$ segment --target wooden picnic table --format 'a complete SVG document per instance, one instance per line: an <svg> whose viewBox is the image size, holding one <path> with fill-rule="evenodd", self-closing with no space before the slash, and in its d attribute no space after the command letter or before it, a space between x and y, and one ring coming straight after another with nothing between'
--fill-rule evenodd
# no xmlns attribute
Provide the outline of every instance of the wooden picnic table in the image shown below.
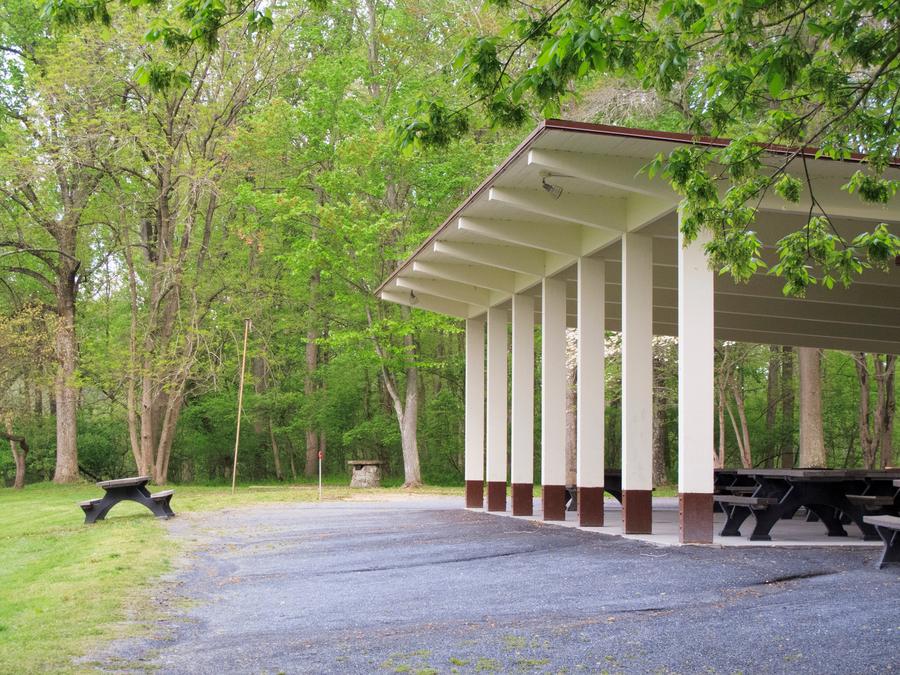
<svg viewBox="0 0 900 675"><path fill-rule="evenodd" d="M857 524L866 540L874 540L879 538L874 526L864 521L866 515L900 515L900 490L895 489L895 481L900 480L900 470L830 469L733 469L724 471L716 480L717 493L713 498L723 508L727 517L721 536L739 536L742 523L751 515L755 516L756 524L750 540L771 540L770 532L778 520L792 517L800 507L805 507L825 525L829 536L848 536L841 520ZM728 477L743 493L729 493ZM747 479L751 479L756 486L748 496L745 491Z"/></svg>
<svg viewBox="0 0 900 675"><path fill-rule="evenodd" d="M104 497L81 502L79 503L85 514L85 524L91 524L99 520L103 520L111 508L122 501L133 501L146 506L157 518L169 518L175 515L171 508L170 502L175 490L165 490L157 493L151 494L146 486L151 480L149 476L140 476L99 482L95 484L105 491Z"/></svg>

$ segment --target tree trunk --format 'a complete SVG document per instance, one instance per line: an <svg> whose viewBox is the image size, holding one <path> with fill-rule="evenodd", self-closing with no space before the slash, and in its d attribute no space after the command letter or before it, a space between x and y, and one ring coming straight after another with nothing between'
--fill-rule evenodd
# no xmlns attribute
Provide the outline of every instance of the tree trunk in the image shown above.
<svg viewBox="0 0 900 675"><path fill-rule="evenodd" d="M279 481L283 481L283 475L279 448L274 434L272 428L271 421L268 422L268 427L270 442L273 454L274 464L276 475L276 479Z"/></svg>
<svg viewBox="0 0 900 675"><path fill-rule="evenodd" d="M373 337L373 345L381 362L381 383L389 399L388 407L392 408L400 428L405 480L404 487L417 487L421 485L421 476L417 442L417 431L419 398L418 383L418 371L416 365L409 365L406 370L406 383L405 402L401 397L396 381L387 368L387 359L384 351L377 339ZM403 337L404 352L413 363L417 352L413 335L409 333ZM374 323L370 308L366 307L367 324L372 327ZM404 318L408 320L410 310L406 307L401 307Z"/></svg>
<svg viewBox="0 0 900 675"><path fill-rule="evenodd" d="M743 468L753 468L752 456L750 444L749 431L745 410L745 404L742 390L735 376L731 382L731 392L737 408L740 425L740 430L738 427L729 405L728 410L731 423L735 434Z"/></svg>
<svg viewBox="0 0 900 675"><path fill-rule="evenodd" d="M724 468L726 455L726 430L725 423L726 401L726 388L727 384L724 364L722 364L716 374L716 396L717 410L718 432L718 449L714 457L714 464L715 468ZM723 362L727 357L723 354L722 358Z"/></svg>
<svg viewBox="0 0 900 675"><path fill-rule="evenodd" d="M158 443L153 475L154 481L157 485L165 485L167 481L168 470L174 436L183 401L181 390L169 397L168 405L161 425L160 438Z"/></svg>
<svg viewBox="0 0 900 675"><path fill-rule="evenodd" d="M288 455L292 481L296 481L297 477L297 473L295 461L295 455L293 446L288 437L287 442Z"/></svg>
<svg viewBox="0 0 900 675"><path fill-rule="evenodd" d="M137 278L131 246L128 226L122 228L124 239L124 254L128 271L129 293L131 303L130 314L129 341L129 365L126 404L126 414L130 446L138 475L147 475L143 458L138 421L136 383L138 377L137 366L138 361L137 350L138 328L138 301Z"/></svg>
<svg viewBox="0 0 900 675"><path fill-rule="evenodd" d="M793 468L794 464L793 430L794 420L794 395L793 372L793 348L789 346L782 347L781 378L782 423L781 432L781 467L786 469Z"/></svg>
<svg viewBox="0 0 900 675"><path fill-rule="evenodd" d="M880 418L880 424L877 430L881 459L881 468L886 468L894 464L893 436L896 407L895 381L897 355L884 355L884 364L879 375L879 399L882 405L882 412Z"/></svg>
<svg viewBox="0 0 900 675"><path fill-rule="evenodd" d="M653 402L654 406L653 418L652 439L652 478L654 487L665 484L668 478L668 429L667 400L664 390L664 383L658 367L656 371Z"/></svg>
<svg viewBox="0 0 900 675"><path fill-rule="evenodd" d="M153 380L149 372L150 365L149 358L145 356L143 365L144 373L142 377L141 394L140 435L140 464L138 468L139 475L150 476L152 472L154 450L153 437Z"/></svg>
<svg viewBox="0 0 900 675"><path fill-rule="evenodd" d="M767 394L766 425L770 441L764 462L765 468L772 468L775 457L779 450L779 437L776 427L776 416L778 399L780 391L779 382L781 348L773 345L770 349L767 374Z"/></svg>
<svg viewBox="0 0 900 675"><path fill-rule="evenodd" d="M417 440L417 419L419 399L418 386L418 369L410 366L407 370L406 395L406 404L400 420L402 452L404 461L404 487L418 487L422 485Z"/></svg>
<svg viewBox="0 0 900 675"><path fill-rule="evenodd" d="M0 437L9 441L12 454L14 459L15 467L14 489L23 489L25 484L26 458L29 448L25 437L13 433L12 422L8 416L4 418L5 433L0 430Z"/></svg>
<svg viewBox="0 0 900 675"><path fill-rule="evenodd" d="M566 365L565 422L565 445L566 485L577 485L577 362L573 347L577 348L577 343L570 339L567 343L567 361Z"/></svg>
<svg viewBox="0 0 900 675"><path fill-rule="evenodd" d="M306 370L304 386L304 393L306 397L306 411L313 409L312 398L315 392L315 373L318 361L318 330L312 326L307 332L307 337L305 350L306 364ZM318 453L319 449L318 442L318 433L314 426L312 419L307 419L306 440L306 457L304 473L306 477L313 477L317 472ZM315 283L316 273L310 283Z"/></svg>
<svg viewBox="0 0 900 675"><path fill-rule="evenodd" d="M255 415L253 419L254 432L258 440L266 434L272 451L276 478L279 482L283 480L283 476L279 451L272 428L271 420L268 412L264 409ZM251 371L253 375L254 392L258 395L264 395L268 389L269 366L265 356L251 357ZM262 440L263 446L266 441Z"/></svg>
<svg viewBox="0 0 900 675"><path fill-rule="evenodd" d="M61 257L56 284L57 306L59 321L56 337L56 354L58 362L55 384L56 396L56 415L57 437L56 463L53 481L57 483L70 483L78 480L77 421L78 390L75 381L75 373L77 365L77 348L75 327L76 273L77 266L67 259Z"/></svg>
<svg viewBox="0 0 900 675"><path fill-rule="evenodd" d="M862 352L858 352L853 354L858 379L859 389L858 416L858 433L864 468L870 469L874 467L876 456L878 440L877 433L872 433L871 426L870 393L870 386L868 360L868 355ZM874 355L874 360L877 365L878 356Z"/></svg>
<svg viewBox="0 0 900 675"><path fill-rule="evenodd" d="M823 468L827 466L827 456L824 441L822 409L822 392L821 351L815 348L802 347L798 349L798 361L800 385L800 444L799 463L801 468Z"/></svg>

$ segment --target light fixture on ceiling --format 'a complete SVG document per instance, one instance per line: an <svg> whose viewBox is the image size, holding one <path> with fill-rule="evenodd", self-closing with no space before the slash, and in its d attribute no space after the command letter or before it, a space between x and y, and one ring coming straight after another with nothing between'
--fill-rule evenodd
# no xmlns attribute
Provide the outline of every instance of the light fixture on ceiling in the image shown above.
<svg viewBox="0 0 900 675"><path fill-rule="evenodd" d="M548 182L547 176L541 176L542 185L543 189L552 195L554 199L559 199L563 193L563 189L561 186Z"/></svg>
<svg viewBox="0 0 900 675"><path fill-rule="evenodd" d="M416 306L419 302L419 298L415 295L414 291L410 290L410 294L409 301L410 306Z"/></svg>

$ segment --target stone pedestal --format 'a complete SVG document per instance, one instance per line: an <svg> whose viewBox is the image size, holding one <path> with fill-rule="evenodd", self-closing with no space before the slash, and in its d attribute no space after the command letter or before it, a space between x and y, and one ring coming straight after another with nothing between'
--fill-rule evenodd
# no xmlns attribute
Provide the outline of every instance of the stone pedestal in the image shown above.
<svg viewBox="0 0 900 675"><path fill-rule="evenodd" d="M350 488L375 488L380 487L382 462L375 460L351 460L347 462L352 468Z"/></svg>

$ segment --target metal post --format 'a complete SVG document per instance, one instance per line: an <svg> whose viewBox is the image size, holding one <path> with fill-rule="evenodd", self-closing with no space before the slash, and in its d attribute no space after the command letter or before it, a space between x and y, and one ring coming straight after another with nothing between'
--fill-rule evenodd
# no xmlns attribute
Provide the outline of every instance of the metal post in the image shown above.
<svg viewBox="0 0 900 675"><path fill-rule="evenodd" d="M322 462L324 453L320 450L318 453L318 497L321 502L323 497L322 490Z"/></svg>
<svg viewBox="0 0 900 675"><path fill-rule="evenodd" d="M246 359L248 336L251 326L251 319L245 319L245 325L240 376L239 393L235 442L232 479L232 495L235 491L238 453L239 440L242 412L242 404L244 385Z"/></svg>

